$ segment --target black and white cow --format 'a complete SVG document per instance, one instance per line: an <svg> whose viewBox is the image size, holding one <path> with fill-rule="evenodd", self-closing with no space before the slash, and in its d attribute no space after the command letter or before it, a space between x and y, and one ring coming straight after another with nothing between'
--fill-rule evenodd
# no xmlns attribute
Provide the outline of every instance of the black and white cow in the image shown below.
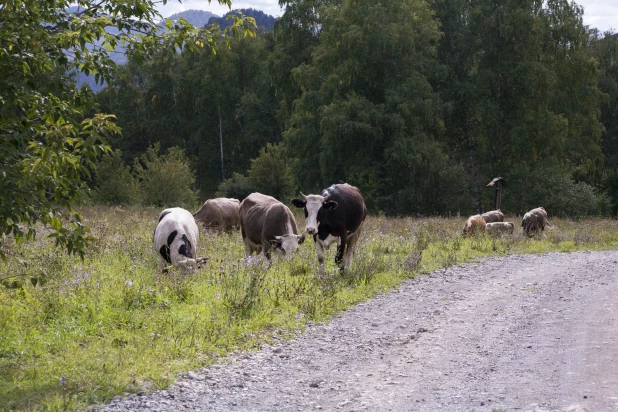
<svg viewBox="0 0 618 412"><path fill-rule="evenodd" d="M163 271L170 265L186 270L195 269L207 259L203 258L196 258L196 249L199 238L199 232L198 227L192 214L188 211L184 209L175 207L163 210L159 216L158 224L155 230L153 238L154 247L158 254L158 258L160 267Z"/></svg>
<svg viewBox="0 0 618 412"><path fill-rule="evenodd" d="M303 199L294 198L290 201L295 207L304 208L306 220L306 232L314 236L318 260L322 268L325 257L324 249L328 247L337 240L338 246L335 262L339 265L341 270L348 268L350 264L356 244L360 235L367 212L364 200L358 188L347 184L336 184L322 191L322 195L305 195L301 193Z"/></svg>

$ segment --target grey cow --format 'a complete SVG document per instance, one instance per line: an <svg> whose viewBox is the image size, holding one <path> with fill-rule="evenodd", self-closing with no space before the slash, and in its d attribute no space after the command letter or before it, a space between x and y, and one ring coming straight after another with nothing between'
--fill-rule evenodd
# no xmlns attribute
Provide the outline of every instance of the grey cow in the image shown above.
<svg viewBox="0 0 618 412"><path fill-rule="evenodd" d="M298 235L295 218L288 207L274 198L260 193L252 193L240 203L240 218L241 232L245 246L246 257L251 256L253 252L262 253L270 260L270 249L273 248L279 257L290 256L305 239L305 234Z"/></svg>

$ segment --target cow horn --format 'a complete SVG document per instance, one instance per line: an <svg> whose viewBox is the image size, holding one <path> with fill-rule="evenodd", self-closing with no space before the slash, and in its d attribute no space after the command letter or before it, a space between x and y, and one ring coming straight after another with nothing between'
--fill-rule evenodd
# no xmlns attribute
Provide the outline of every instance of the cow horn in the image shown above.
<svg viewBox="0 0 618 412"><path fill-rule="evenodd" d="M302 195L305 200L307 199L307 196L301 192L300 191L301 197Z"/></svg>

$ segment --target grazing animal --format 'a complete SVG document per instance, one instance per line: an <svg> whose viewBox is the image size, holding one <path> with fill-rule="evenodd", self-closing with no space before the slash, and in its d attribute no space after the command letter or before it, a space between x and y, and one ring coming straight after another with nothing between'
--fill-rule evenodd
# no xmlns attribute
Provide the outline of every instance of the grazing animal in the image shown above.
<svg viewBox="0 0 618 412"><path fill-rule="evenodd" d="M522 225L523 231L527 236L531 237L544 231L545 225L551 226L550 222L549 224L547 213L543 207L538 207L527 212L524 216L522 220Z"/></svg>
<svg viewBox="0 0 618 412"><path fill-rule="evenodd" d="M193 215L195 219L201 222L206 227L229 232L240 226L240 219L239 215L240 201L236 199L226 198L217 198L206 200L200 209Z"/></svg>
<svg viewBox="0 0 618 412"><path fill-rule="evenodd" d="M251 256L253 252L262 253L270 260L271 256L270 252L271 246L281 259L284 255L288 257L305 241L305 234L298 235L296 223L294 216L288 207L274 198L260 193L253 193L241 202L239 211L241 232L245 246L246 257Z"/></svg>
<svg viewBox="0 0 618 412"><path fill-rule="evenodd" d="M508 233L512 234L514 229L514 224L510 222L491 222L486 224L486 229L488 234L495 235L500 235L504 233Z"/></svg>
<svg viewBox="0 0 618 412"><path fill-rule="evenodd" d="M196 250L199 237L199 231L196 223L191 213L184 209L175 207L163 210L159 215L158 224L155 230L153 238L154 247L158 254L158 258L160 267L164 272L169 265L187 270L195 269L207 259L205 258L196 258Z"/></svg>
<svg viewBox="0 0 618 412"><path fill-rule="evenodd" d="M303 199L295 198L290 201L295 207L304 208L306 220L306 232L313 235L316 246L316 251L319 264L322 269L325 257L324 249L328 247L337 240L338 248L335 258L336 264L340 265L340 271L348 268L352 258L355 246L362 230L363 224L367 214L367 210L364 200L359 189L348 184L336 184L322 191L321 195L305 195L301 193Z"/></svg>
<svg viewBox="0 0 618 412"><path fill-rule="evenodd" d="M486 223L481 215L473 215L468 218L464 226L463 233L464 235L469 237L475 235L476 233L480 233L485 232L486 228Z"/></svg>
<svg viewBox="0 0 618 412"><path fill-rule="evenodd" d="M501 210L497 209L497 210L490 211L482 214L482 218L484 219L486 223L501 222L503 222L505 217Z"/></svg>

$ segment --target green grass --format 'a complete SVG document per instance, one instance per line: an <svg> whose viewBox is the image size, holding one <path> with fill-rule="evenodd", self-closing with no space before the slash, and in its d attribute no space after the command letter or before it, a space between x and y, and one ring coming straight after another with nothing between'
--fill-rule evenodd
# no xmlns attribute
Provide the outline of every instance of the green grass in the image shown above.
<svg viewBox="0 0 618 412"><path fill-rule="evenodd" d="M515 235L495 239L485 236L469 239L461 237L464 218L393 219L374 217L368 218L351 269L341 276L333 263L334 247L329 251L325 275L318 274L313 241L306 241L292 260L281 261L274 257L271 267L262 259L246 260L240 234L215 234L202 232L199 255L212 258L207 265L188 277L176 272L161 274L152 245L152 236L159 210L154 209L93 207L84 210L85 218L98 239L83 262L57 249L42 235L33 243L15 245L8 240L8 260L0 263L0 406L10 410L64 410L105 402L118 393L166 387L180 372L208 365L232 350L257 348L277 331L298 331L309 321L322 321L356 303L388 290L414 275L490 255L609 249L618 247L618 224L617 220L589 219L576 221L552 219L553 227L540 239L523 238L520 228ZM511 219L518 229L521 220Z"/></svg>

